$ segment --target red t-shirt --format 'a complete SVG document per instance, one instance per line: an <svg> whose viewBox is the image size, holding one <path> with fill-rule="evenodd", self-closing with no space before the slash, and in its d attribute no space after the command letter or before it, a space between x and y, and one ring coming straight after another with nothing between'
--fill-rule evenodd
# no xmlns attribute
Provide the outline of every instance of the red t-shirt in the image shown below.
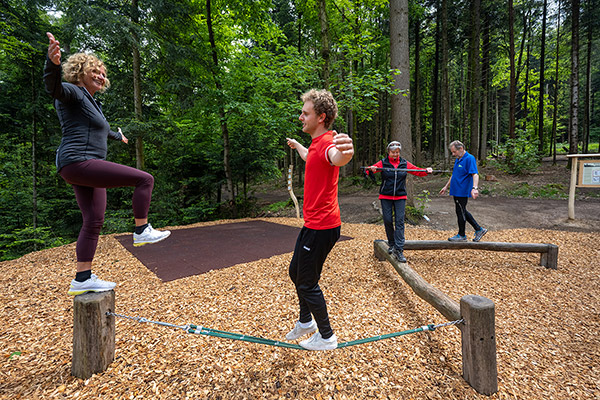
<svg viewBox="0 0 600 400"><path fill-rule="evenodd" d="M329 159L328 154L329 149L335 146L333 143L333 132L329 131L324 134L312 140L310 147L309 145L305 169L305 178L303 208L303 212L305 227L316 230L322 230L335 228L341 225L340 211L338 200L338 189L339 167L332 165Z"/></svg>

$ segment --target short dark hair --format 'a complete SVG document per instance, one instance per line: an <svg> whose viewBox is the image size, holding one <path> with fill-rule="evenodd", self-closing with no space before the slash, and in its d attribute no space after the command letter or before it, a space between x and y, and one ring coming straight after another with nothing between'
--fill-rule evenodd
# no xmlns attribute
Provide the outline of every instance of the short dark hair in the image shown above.
<svg viewBox="0 0 600 400"><path fill-rule="evenodd" d="M319 115L325 113L326 115L324 122L325 127L329 129L337 117L338 109L337 103L330 92L324 89L320 90L312 89L300 96L303 102L311 101L313 103L315 112Z"/></svg>

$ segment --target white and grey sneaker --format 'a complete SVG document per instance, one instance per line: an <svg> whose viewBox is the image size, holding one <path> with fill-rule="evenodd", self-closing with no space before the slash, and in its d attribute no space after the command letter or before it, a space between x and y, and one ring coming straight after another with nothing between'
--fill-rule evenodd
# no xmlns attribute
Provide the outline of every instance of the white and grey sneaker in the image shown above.
<svg viewBox="0 0 600 400"><path fill-rule="evenodd" d="M79 282L75 280L72 280L68 294L73 296L85 293L90 291L93 292L100 292L112 290L116 285L116 283L112 282L105 281L100 279L93 273L90 278L82 282Z"/></svg>
<svg viewBox="0 0 600 400"><path fill-rule="evenodd" d="M133 233L133 245L137 247L147 244L155 243L163 240L167 238L171 233L171 232L167 230L163 231L159 231L152 228L152 227L149 223L141 234Z"/></svg>
<svg viewBox="0 0 600 400"><path fill-rule="evenodd" d="M311 338L300 342L299 345L304 348L308 350L332 350L337 348L338 343L335 334L327 339L323 339L319 331L317 331Z"/></svg>
<svg viewBox="0 0 600 400"><path fill-rule="evenodd" d="M313 332L317 330L317 325L315 320L313 319L307 327L303 327L300 325L305 325L298 321L297 321L295 326L292 331L286 334L286 340L295 340L305 335Z"/></svg>

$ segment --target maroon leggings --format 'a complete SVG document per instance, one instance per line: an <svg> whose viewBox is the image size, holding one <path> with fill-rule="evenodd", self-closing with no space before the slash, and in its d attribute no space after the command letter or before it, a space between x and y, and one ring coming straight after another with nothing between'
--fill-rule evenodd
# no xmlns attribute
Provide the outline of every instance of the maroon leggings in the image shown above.
<svg viewBox="0 0 600 400"><path fill-rule="evenodd" d="M83 223L77 240L76 253L78 262L88 262L93 260L97 245L99 235L103 224L107 201L106 188L133 186L135 189L133 195L133 209L134 217L138 219L147 218L149 209L154 181L153 176L143 171L127 166L97 159L93 159L68 165L62 168L59 173L65 181L73 186L77 202L82 213Z"/></svg>

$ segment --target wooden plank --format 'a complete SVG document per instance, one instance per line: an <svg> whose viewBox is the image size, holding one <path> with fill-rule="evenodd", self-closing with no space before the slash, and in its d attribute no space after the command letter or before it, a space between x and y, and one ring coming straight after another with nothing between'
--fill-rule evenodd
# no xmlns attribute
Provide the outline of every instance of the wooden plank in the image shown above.
<svg viewBox="0 0 600 400"><path fill-rule="evenodd" d="M475 242L469 241L461 242L439 241L432 240L420 241L410 241L405 242L404 250L448 250L465 249L512 252L533 252L541 253L540 264L548 268L557 269L558 257L558 246L554 244L542 243L518 243L496 242Z"/></svg>
<svg viewBox="0 0 600 400"><path fill-rule="evenodd" d="M471 242L473 241L458 242L429 240L423 241L412 241L410 240L405 242L404 250L427 250L450 249L473 249L495 251L520 252L548 252L548 248L549 244L541 243L520 243L498 242Z"/></svg>
<svg viewBox="0 0 600 400"><path fill-rule="evenodd" d="M115 351L115 316L106 316L106 313L115 309L115 295L113 290L98 293L90 292L75 297L73 308L73 346L72 375L85 380L96 373L105 371L114 359Z"/></svg>
<svg viewBox="0 0 600 400"><path fill-rule="evenodd" d="M374 243L374 254L381 261L385 260L389 261L403 279L416 294L431 305L450 321L454 321L460 319L460 308L459 304L444 293L424 280L419 274L409 267L407 263L401 263L394 257L388 253L388 246L386 242L382 240L376 240Z"/></svg>

